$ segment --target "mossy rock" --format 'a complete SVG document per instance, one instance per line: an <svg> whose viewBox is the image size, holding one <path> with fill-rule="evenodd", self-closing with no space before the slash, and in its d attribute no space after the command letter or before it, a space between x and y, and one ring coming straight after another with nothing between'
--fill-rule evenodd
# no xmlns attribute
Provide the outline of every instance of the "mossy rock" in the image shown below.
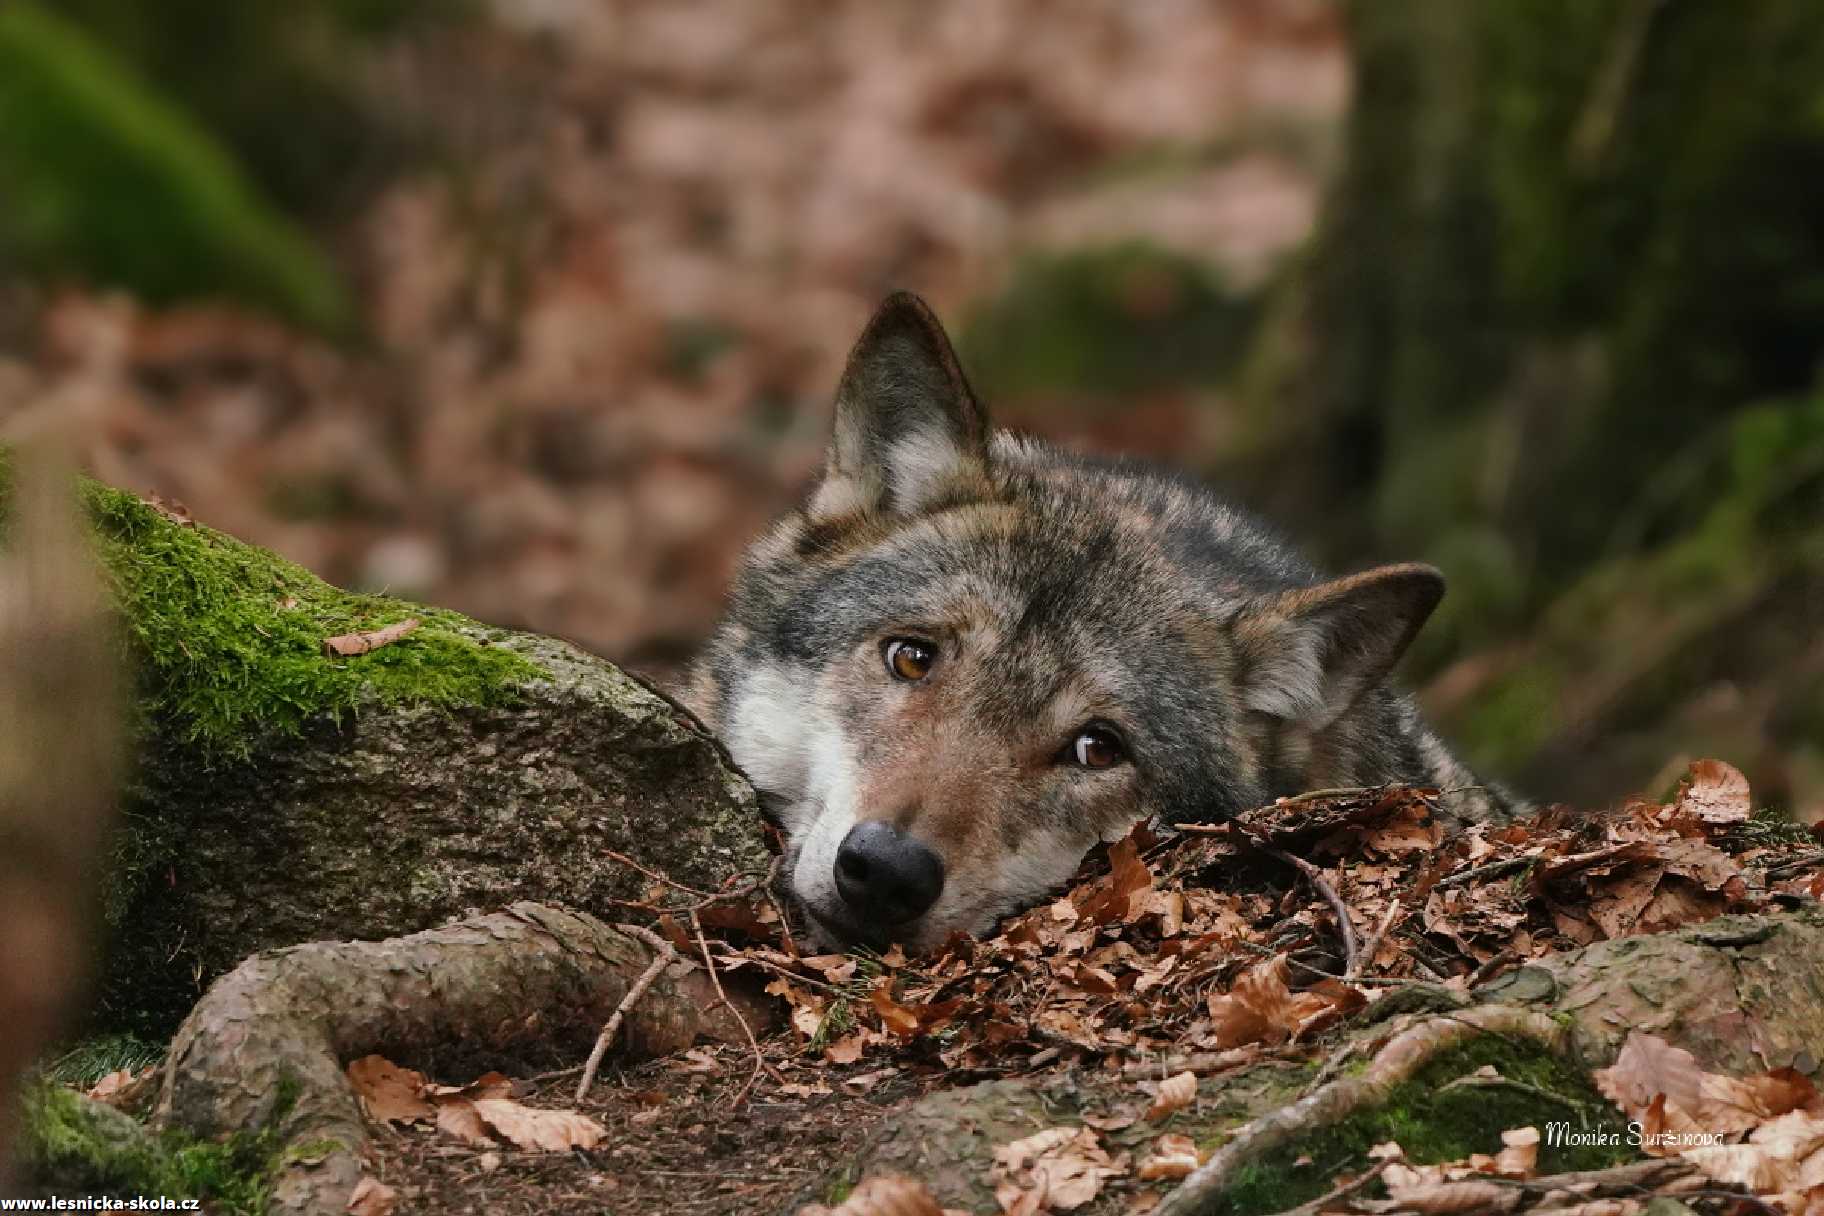
<svg viewBox="0 0 1824 1216"><path fill-rule="evenodd" d="M100 975L97 1027L164 1037L212 979L256 951L325 938L380 938L417 931L472 910L537 898L612 917L616 900L643 898L651 880L610 857L611 849L693 886L713 887L732 874L767 867L755 794L714 740L669 699L607 662L547 637L488 628L451 612L338 590L293 564L118 490L90 484L82 491L123 621L124 644L137 675L135 765L103 890L112 941ZM330 657L324 638L385 627L411 617L421 625L398 641L355 658Z"/></svg>

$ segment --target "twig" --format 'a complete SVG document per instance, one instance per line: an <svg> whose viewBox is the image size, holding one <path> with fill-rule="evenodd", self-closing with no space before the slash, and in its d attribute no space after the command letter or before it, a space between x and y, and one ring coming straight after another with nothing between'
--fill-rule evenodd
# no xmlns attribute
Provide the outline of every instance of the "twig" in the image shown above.
<svg viewBox="0 0 1824 1216"><path fill-rule="evenodd" d="M1525 1094L1578 1111L1587 1109L1586 1104L1548 1089L1505 1076L1488 1077L1470 1074L1456 1078L1440 1087L1439 1093L1457 1089L1502 1089Z"/></svg>
<svg viewBox="0 0 1824 1216"><path fill-rule="evenodd" d="M1383 919L1363 947L1357 965L1348 969L1343 976L1344 983L1354 983L1358 978L1358 972L1371 968L1380 946L1394 922L1403 912L1403 900L1396 896Z"/></svg>
<svg viewBox="0 0 1824 1216"><path fill-rule="evenodd" d="M731 1012L744 1031L754 1057L754 1069L748 1080L730 1102L730 1106L740 1106L766 1066L766 1061L750 1024L737 1006L728 999L718 973L697 911L693 908L689 913L691 924L706 967L721 1004Z"/></svg>
<svg viewBox="0 0 1824 1216"><path fill-rule="evenodd" d="M841 987L826 980L801 973L772 962L734 951L732 956L744 965L753 965L772 972L793 982L815 987L834 994L846 996L852 995ZM719 941L715 943L727 950L734 950L725 943Z"/></svg>
<svg viewBox="0 0 1824 1216"><path fill-rule="evenodd" d="M1521 856L1489 863L1442 879L1433 886L1434 891L1468 885L1481 880L1501 877L1524 869L1541 859L1533 856Z"/></svg>
<svg viewBox="0 0 1824 1216"><path fill-rule="evenodd" d="M1485 983L1504 968L1522 962L1522 957L1517 951L1504 950L1480 965L1471 976L1466 986L1473 989Z"/></svg>
<svg viewBox="0 0 1824 1216"><path fill-rule="evenodd" d="M1278 1216L1318 1216L1328 1206L1364 1190L1377 1180L1392 1162L1383 1160L1376 1163L1365 1173L1348 1182L1338 1186L1326 1194L1299 1206L1282 1212Z"/></svg>
<svg viewBox="0 0 1824 1216"><path fill-rule="evenodd" d="M647 867L627 856L614 850L598 846L598 851L612 859L635 870L653 880L700 899L713 899L717 896L690 887Z"/></svg>
<svg viewBox="0 0 1824 1216"><path fill-rule="evenodd" d="M575 1094L575 1101L581 1104L593 1083L600 1063L625 1018L661 973L677 956L673 944L654 934L653 939L658 945L648 965L626 992L598 1035L584 1066Z"/></svg>
<svg viewBox="0 0 1824 1216"><path fill-rule="evenodd" d="M1301 1092L1301 1097L1313 1093L1328 1083L1351 1057L1363 1047L1363 1039L1352 1038L1347 1040L1329 1055L1311 1081Z"/></svg>
<svg viewBox="0 0 1824 1216"><path fill-rule="evenodd" d="M1295 795L1281 797L1269 806L1281 806L1301 804L1308 802L1381 795L1394 787L1384 784L1370 787L1333 787L1308 791Z"/></svg>
<svg viewBox="0 0 1824 1216"><path fill-rule="evenodd" d="M1157 1216L1203 1216L1216 1210L1236 1171L1262 1155L1321 1128L1333 1126L1358 1111L1384 1100L1394 1087L1406 1081L1437 1056L1484 1033L1529 1039L1555 1051L1562 1051L1567 1035L1565 1029L1544 1014L1502 1006L1483 1006L1449 1017L1430 1018L1394 1036L1361 1074L1338 1079L1287 1106L1275 1110L1243 1126L1201 1166L1190 1174L1155 1210Z"/></svg>
<svg viewBox="0 0 1824 1216"><path fill-rule="evenodd" d="M1263 851L1298 868L1313 888L1328 904L1337 920L1344 950L1344 978L1351 976L1356 972L1360 953L1360 944L1347 906L1316 865L1283 849L1262 845Z"/></svg>
<svg viewBox="0 0 1824 1216"><path fill-rule="evenodd" d="M1783 878L1786 874L1800 872L1824 861L1824 851L1814 851L1790 859L1765 869L1762 875L1767 879Z"/></svg>

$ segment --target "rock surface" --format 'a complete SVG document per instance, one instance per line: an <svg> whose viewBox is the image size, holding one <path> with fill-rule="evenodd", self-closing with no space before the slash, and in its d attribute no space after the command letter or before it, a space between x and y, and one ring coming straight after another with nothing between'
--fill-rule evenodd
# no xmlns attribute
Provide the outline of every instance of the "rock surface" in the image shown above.
<svg viewBox="0 0 1824 1216"><path fill-rule="evenodd" d="M521 899L545 900L614 918L617 900L642 900L653 881L613 853L701 890L770 865L753 790L686 711L614 665L555 639L487 628L449 612L335 590L292 564L196 525L172 509L94 486L88 495L139 675L140 756L105 892L112 938L99 993L101 1023L163 1038L213 979L257 951L312 941L396 936ZM334 658L321 645L324 638L410 619L422 626L370 654Z"/></svg>

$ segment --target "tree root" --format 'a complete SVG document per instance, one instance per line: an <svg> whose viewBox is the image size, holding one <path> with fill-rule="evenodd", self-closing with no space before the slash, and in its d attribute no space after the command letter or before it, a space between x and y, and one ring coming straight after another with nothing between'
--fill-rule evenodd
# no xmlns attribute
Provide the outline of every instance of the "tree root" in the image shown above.
<svg viewBox="0 0 1824 1216"><path fill-rule="evenodd" d="M1235 1172L1243 1165L1315 1129L1334 1126L1360 1111L1384 1102L1391 1091L1438 1056L1471 1039L1490 1034L1535 1042L1557 1052L1565 1051L1570 1039L1566 1028L1544 1014L1503 1006L1480 1006L1445 1016L1429 1018L1395 1035L1376 1055L1364 1073L1335 1081L1240 1128L1234 1136L1167 1196L1155 1211L1158 1216L1202 1216L1215 1211Z"/></svg>
<svg viewBox="0 0 1824 1216"><path fill-rule="evenodd" d="M586 915L524 901L499 912L469 917L429 931L378 942L314 943L254 956L216 982L179 1029L167 1056L157 1120L207 1136L276 1122L286 1161L274 1186L272 1210L287 1213L341 1213L361 1176L360 1152L367 1139L361 1110L344 1072L344 1061L374 1052L501 1052L553 1042L584 1044L622 1002L627 1051L644 1057L679 1051L701 1037L742 1042L746 1023L770 1024L777 1014L772 1004L740 987L722 991L694 964L679 957L648 979L648 990L635 1002L628 995L653 961L649 946Z"/></svg>

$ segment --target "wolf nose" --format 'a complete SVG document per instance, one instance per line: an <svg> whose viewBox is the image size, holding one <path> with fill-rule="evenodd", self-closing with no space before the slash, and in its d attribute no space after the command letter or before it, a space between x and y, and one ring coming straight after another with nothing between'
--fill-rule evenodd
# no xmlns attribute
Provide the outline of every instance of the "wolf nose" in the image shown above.
<svg viewBox="0 0 1824 1216"><path fill-rule="evenodd" d="M912 920L930 908L939 898L944 882L944 863L935 851L885 822L875 821L860 824L850 830L839 847L834 867L837 888L842 898L865 924L877 926L897 925Z"/></svg>

